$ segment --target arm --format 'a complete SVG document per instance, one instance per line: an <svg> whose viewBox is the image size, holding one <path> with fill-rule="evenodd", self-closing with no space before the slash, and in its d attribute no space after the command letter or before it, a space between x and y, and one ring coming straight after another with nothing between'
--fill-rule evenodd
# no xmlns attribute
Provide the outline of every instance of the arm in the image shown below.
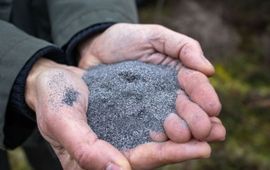
<svg viewBox="0 0 270 170"><path fill-rule="evenodd" d="M46 56L51 53L55 56L62 56L62 51L58 48L47 42L38 39L28 35L12 25L4 21L0 20L0 77L1 81L0 88L0 145L1 149L5 147L14 148L25 140L32 131L35 126L34 122L30 119L34 119L32 111L25 105L24 97L25 79L31 67L40 56ZM54 59L60 61L61 59L56 58Z"/></svg>
<svg viewBox="0 0 270 170"><path fill-rule="evenodd" d="M87 0L89 1L81 0L68 0L64 1L60 0L47 0L52 29L53 42L60 46L65 48L67 53L67 61L71 64L75 65L76 61L75 56L76 48L79 43L87 38L91 37L96 34L103 31L115 23L125 22L126 23L134 23L138 20L136 8L135 1L131 0Z"/></svg>

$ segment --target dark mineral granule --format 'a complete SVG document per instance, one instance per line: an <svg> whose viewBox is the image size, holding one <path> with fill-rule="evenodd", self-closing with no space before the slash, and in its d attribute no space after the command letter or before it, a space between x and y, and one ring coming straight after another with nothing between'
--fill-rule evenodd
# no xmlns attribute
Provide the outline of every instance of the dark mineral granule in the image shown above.
<svg viewBox="0 0 270 170"><path fill-rule="evenodd" d="M171 113L175 113L175 103L177 94L176 93L179 88L177 77L177 72L175 68L171 68L167 66L148 64L137 61L129 61L120 63L108 65L99 65L88 70L83 77L90 91L89 100L88 113L87 111L88 122L93 131L97 134L99 138L104 140L110 143L119 149L128 149L133 148L140 144L150 142L149 131L164 132L163 123L167 115Z"/></svg>
<svg viewBox="0 0 270 170"><path fill-rule="evenodd" d="M62 102L70 106L73 106L73 103L76 102L79 95L79 92L78 92L72 88L66 88L64 92L64 96L63 97Z"/></svg>

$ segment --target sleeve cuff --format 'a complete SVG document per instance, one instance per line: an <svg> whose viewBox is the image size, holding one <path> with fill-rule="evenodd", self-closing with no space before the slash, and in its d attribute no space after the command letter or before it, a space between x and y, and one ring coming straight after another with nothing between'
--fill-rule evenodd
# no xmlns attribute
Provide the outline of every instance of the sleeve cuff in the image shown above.
<svg viewBox="0 0 270 170"><path fill-rule="evenodd" d="M60 49L54 46L48 46L43 48L35 53L26 63L20 71L16 78L11 91L7 107L6 114L4 130L5 136L4 143L7 148L13 148L17 146L23 142L32 132L32 131L36 126L36 117L34 111L30 109L26 103L25 98L25 89L27 76L33 65L40 57L48 58L55 61L59 63L66 63L64 59L64 52ZM20 129L20 133L17 133L18 129Z"/></svg>
<svg viewBox="0 0 270 170"><path fill-rule="evenodd" d="M8 103L8 107L18 108L17 112L22 114L32 120L35 121L35 114L27 105L25 101L25 89L27 76L35 62L40 58L43 57L53 60L59 63L65 63L64 59L64 55L62 51L58 48L53 46L48 46L36 52L27 62L21 70L18 75L14 83L11 91L10 98Z"/></svg>
<svg viewBox="0 0 270 170"><path fill-rule="evenodd" d="M105 23L95 24L82 30L74 35L70 40L63 48L65 49L66 53L66 60L69 65L73 65L77 66L78 64L78 57L77 59L78 53L77 48L78 44L79 44L85 40L94 36L97 34L102 32L114 24L113 22L107 22L109 23Z"/></svg>

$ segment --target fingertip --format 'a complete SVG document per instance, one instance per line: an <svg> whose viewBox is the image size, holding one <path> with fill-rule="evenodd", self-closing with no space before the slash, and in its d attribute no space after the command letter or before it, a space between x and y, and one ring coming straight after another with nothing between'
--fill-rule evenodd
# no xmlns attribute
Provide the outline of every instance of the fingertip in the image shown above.
<svg viewBox="0 0 270 170"><path fill-rule="evenodd" d="M198 41L194 40L188 40L189 43L187 43L183 46L181 50L180 49L179 57L181 61L187 67L191 69L199 71L208 76L210 76L214 74L215 70L213 65L207 59L203 54L201 47Z"/></svg>
<svg viewBox="0 0 270 170"><path fill-rule="evenodd" d="M202 152L201 158L209 158L211 155L212 150L209 144L205 142L202 144L204 145L203 148L204 148Z"/></svg>
<svg viewBox="0 0 270 170"><path fill-rule="evenodd" d="M191 69L196 70L202 73L208 77L210 77L214 75L215 71L215 69L213 65L204 57L202 59L198 59L198 61L190 63L191 64L187 64L187 67Z"/></svg>
<svg viewBox="0 0 270 170"><path fill-rule="evenodd" d="M117 165L118 168L121 168L119 169L113 169L116 170L131 170L132 169L128 161L124 159L121 159L117 161L116 160L115 165Z"/></svg>
<svg viewBox="0 0 270 170"><path fill-rule="evenodd" d="M194 128L195 129L197 129L197 131L194 130L193 132L193 136L197 139L199 140L203 140L208 136L209 136L211 129L211 123L209 119L205 117L199 118L202 119L198 121L201 121L197 123L193 122L195 123Z"/></svg>
<svg viewBox="0 0 270 170"><path fill-rule="evenodd" d="M114 168L118 167L121 169L125 169L130 170L131 168L128 161L122 153L115 148L110 144L102 140L97 139L95 142L87 142L79 144L77 143L78 146L71 151L70 152L73 157L82 169L99 169Z"/></svg>
<svg viewBox="0 0 270 170"><path fill-rule="evenodd" d="M211 155L212 150L210 146L207 142L202 141L192 140L192 142L191 140L189 144L192 148L192 150L196 150L197 152L196 157L199 158L209 158Z"/></svg>
<svg viewBox="0 0 270 170"><path fill-rule="evenodd" d="M174 113L172 113L168 115L164 122L164 128L166 133L171 141L178 143L181 143L186 142L191 139L191 134L188 126L187 123L176 114Z"/></svg>
<svg viewBox="0 0 270 170"><path fill-rule="evenodd" d="M201 108L210 116L217 116L220 114L222 107L221 103L217 94L215 91L215 90L208 82L200 85L198 85L197 89L194 89L192 96L192 100L200 105ZM195 96L197 95L195 94L201 94L199 95Z"/></svg>
<svg viewBox="0 0 270 170"><path fill-rule="evenodd" d="M215 90L211 84L206 76L200 72L196 71L184 67L179 71L178 76L179 84L191 99L194 102L199 104L201 108L211 116L216 116L220 113L221 109L221 103L217 94Z"/></svg>
<svg viewBox="0 0 270 170"><path fill-rule="evenodd" d="M216 96L216 100L212 100L212 102L206 103L205 108L205 109L207 112L209 116L218 116L220 113L222 109L222 106L219 100L218 96Z"/></svg>
<svg viewBox="0 0 270 170"><path fill-rule="evenodd" d="M209 134L211 129L211 123L208 115L196 104L191 101L184 95L178 95L176 99L176 109L178 114L184 119L188 126L191 131L192 136L196 139L201 140L205 139Z"/></svg>
<svg viewBox="0 0 270 170"><path fill-rule="evenodd" d="M198 71L200 71L206 75L208 77L210 77L214 75L215 71L214 67L211 65L212 66L209 65L204 68L205 69L199 70L198 68Z"/></svg>
<svg viewBox="0 0 270 170"><path fill-rule="evenodd" d="M222 124L221 120L217 117L210 117L211 122L213 123L217 123Z"/></svg>
<svg viewBox="0 0 270 170"><path fill-rule="evenodd" d="M207 75L210 76L214 75L215 73L215 68L209 61L210 65L209 71Z"/></svg>
<svg viewBox="0 0 270 170"><path fill-rule="evenodd" d="M168 139L167 135L163 132L160 132L150 131L150 139L151 137L152 141L157 142L163 142L168 140Z"/></svg>
<svg viewBox="0 0 270 170"><path fill-rule="evenodd" d="M223 123L215 122L212 121L212 127L211 131L209 135L206 139L206 141L212 142L215 141L224 141L226 137L226 130L224 126L221 124Z"/></svg>
<svg viewBox="0 0 270 170"><path fill-rule="evenodd" d="M202 71L202 73L203 73L207 76L212 76L215 72L215 68L214 67L208 59L203 55L201 55L201 57L204 63L204 68L205 69L201 70L198 71Z"/></svg>
<svg viewBox="0 0 270 170"><path fill-rule="evenodd" d="M221 141L225 141L226 137L226 133L227 133L225 128L223 125L220 129L219 135L220 134L218 137L218 140Z"/></svg>
<svg viewBox="0 0 270 170"><path fill-rule="evenodd" d="M122 170L122 168L117 165L113 164L114 163L109 163L109 164L106 168L106 170Z"/></svg>

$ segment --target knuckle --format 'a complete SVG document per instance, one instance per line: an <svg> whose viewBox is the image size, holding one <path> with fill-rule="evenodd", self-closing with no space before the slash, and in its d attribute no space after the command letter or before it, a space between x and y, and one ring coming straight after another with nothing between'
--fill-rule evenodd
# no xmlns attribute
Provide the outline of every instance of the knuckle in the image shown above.
<svg viewBox="0 0 270 170"><path fill-rule="evenodd" d="M152 24L151 26L156 30L163 31L165 28L166 30L166 27L162 25L156 24Z"/></svg>
<svg viewBox="0 0 270 170"><path fill-rule="evenodd" d="M165 164L169 162L170 162L170 160L166 153L166 147L165 149L164 145L159 145L157 148L157 159L160 164Z"/></svg>
<svg viewBox="0 0 270 170"><path fill-rule="evenodd" d="M163 33L167 31L167 28L161 25L155 24L150 24L152 25L148 25L148 31L150 39L157 40L161 40L159 41L164 42L164 35Z"/></svg>
<svg viewBox="0 0 270 170"><path fill-rule="evenodd" d="M195 40L193 42L195 46L200 47L201 46L199 42L200 41Z"/></svg>
<svg viewBox="0 0 270 170"><path fill-rule="evenodd" d="M189 40L191 46L199 47L200 49L201 46L198 40L196 40L192 38L190 38L190 42Z"/></svg>

